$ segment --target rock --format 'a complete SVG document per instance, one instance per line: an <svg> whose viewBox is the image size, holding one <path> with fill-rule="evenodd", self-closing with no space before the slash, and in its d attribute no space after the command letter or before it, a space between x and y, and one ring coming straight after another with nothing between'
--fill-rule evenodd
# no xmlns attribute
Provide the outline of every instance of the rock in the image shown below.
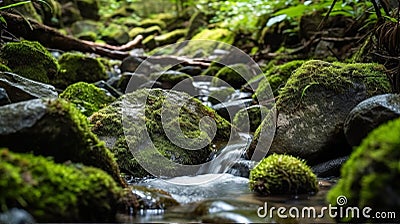
<svg viewBox="0 0 400 224"><path fill-rule="evenodd" d="M333 206L338 206L338 204L345 210L350 207L364 208L367 206L373 208L379 208L379 211L384 211L397 212L400 208L400 183L398 179L400 175L399 163L400 159L400 152L399 148L400 142L400 119L396 119L380 126L372 131L368 135L354 151L347 162L343 166L341 170L341 178L336 185L328 193L327 198L329 203ZM368 218L364 216L359 217L337 217L337 221L355 222L360 223L368 223L373 222L374 217ZM399 222L397 215L394 219L386 219L383 217L378 222ZM338 200L339 197L343 199L344 195L347 203L340 203L344 200Z"/></svg>
<svg viewBox="0 0 400 224"><path fill-rule="evenodd" d="M336 158L316 165L312 167L313 172L319 177L330 177L334 176L336 177L340 176L340 170L343 164L348 160L349 156L345 156L337 158Z"/></svg>
<svg viewBox="0 0 400 224"><path fill-rule="evenodd" d="M95 83L94 84L95 86L99 88L108 95L113 97L118 98L123 95L121 91L119 91L112 86L106 82L102 80Z"/></svg>
<svg viewBox="0 0 400 224"><path fill-rule="evenodd" d="M250 67L244 64L235 64L228 67L225 67L218 71L218 72L215 76L215 77L212 81L212 85L215 86L221 86L227 85L223 82L225 82L234 88L239 89L248 82L245 80L250 80L250 79L253 75L253 73L250 68Z"/></svg>
<svg viewBox="0 0 400 224"><path fill-rule="evenodd" d="M130 37L128 33L128 28L125 26L112 23L105 27L106 28L101 31L100 35L102 40L104 40L107 44L114 45L122 45L128 43L130 39Z"/></svg>
<svg viewBox="0 0 400 224"><path fill-rule="evenodd" d="M0 88L0 106L7 105L5 104L10 104L11 102L9 98L5 89L4 88ZM1 83L1 79L0 81Z"/></svg>
<svg viewBox="0 0 400 224"><path fill-rule="evenodd" d="M60 71L56 78L52 82L55 86L61 88L65 88L70 85L74 83L82 81L83 82L92 83L101 80L107 79L106 69L102 62L98 59L90 57L80 53L64 53L59 60L60 67Z"/></svg>
<svg viewBox="0 0 400 224"><path fill-rule="evenodd" d="M183 67L178 69L177 71L188 74L188 75L192 76L196 76L201 75L202 71L202 69L200 67L196 66L185 66Z"/></svg>
<svg viewBox="0 0 400 224"><path fill-rule="evenodd" d="M53 86L34 81L9 72L0 72L0 88L3 88L8 94L9 100L13 103L32 99L39 98L57 98L58 94Z"/></svg>
<svg viewBox="0 0 400 224"><path fill-rule="evenodd" d="M390 84L384 69L382 66L375 64L355 64L331 63L315 60L306 62L295 71L289 79L284 88L280 91L280 95L276 104L278 113L276 133L271 146L269 153L284 153L306 159L309 164L317 164L332 159L347 155L351 152L351 148L347 143L343 130L344 121L349 113L358 103L367 98L374 95L390 92ZM247 155L251 155L254 148L250 147Z"/></svg>
<svg viewBox="0 0 400 224"><path fill-rule="evenodd" d="M157 26L161 28L162 29L164 29L166 26L165 22L161 21L163 20L157 19L144 19L140 22L140 26L144 28L147 28Z"/></svg>
<svg viewBox="0 0 400 224"><path fill-rule="evenodd" d="M235 116L238 111L251 105L253 101L252 99L239 99L241 100L237 100L221 103L213 106L213 108L214 110L225 119L232 122Z"/></svg>
<svg viewBox="0 0 400 224"><path fill-rule="evenodd" d="M57 162L63 162L70 161L100 168L109 173L120 185L124 185L124 181L121 179L118 167L113 156L107 148L98 139L90 130L87 118L83 115L71 104L61 99L36 99L3 106L0 111L0 147L6 147L13 151L20 152L32 152L36 155L51 156Z"/></svg>
<svg viewBox="0 0 400 224"><path fill-rule="evenodd" d="M272 154L257 164L250 172L249 185L250 189L262 195L291 194L303 194L310 193L315 194L318 190L318 182L316 176L308 165L304 161L288 155L284 155Z"/></svg>
<svg viewBox="0 0 400 224"><path fill-rule="evenodd" d="M102 23L93 21L91 20L81 20L83 21L78 21L74 22L71 26L71 32L74 36L79 37L80 37L83 35L87 35L91 33L95 33L95 37L97 37L98 31L104 29L104 25Z"/></svg>
<svg viewBox="0 0 400 224"><path fill-rule="evenodd" d="M4 208L16 206L24 209L28 212L39 222L110 222L114 221L118 206L118 201L121 197L122 190L109 175L100 169L74 164L57 164L47 158L30 154L21 154L2 149L0 151L0 171L2 174L0 180L0 190L2 193L0 196L0 211L4 212ZM33 220L30 216L18 211L19 215L25 216L29 220ZM8 212L16 214L14 209Z"/></svg>
<svg viewBox="0 0 400 224"><path fill-rule="evenodd" d="M239 110L234 117L233 121L233 125L234 125L240 130L245 132L252 131L250 132L255 132L257 128L261 125L263 119L263 115L264 117L268 114L269 110L267 107L260 105L255 105L245 108Z"/></svg>
<svg viewBox="0 0 400 224"><path fill-rule="evenodd" d="M76 3L80 12L81 16L84 18L94 20L99 20L100 17L99 12L100 5L99 0L77 0Z"/></svg>
<svg viewBox="0 0 400 224"><path fill-rule="evenodd" d="M145 29L144 29L142 33L141 33L142 35L147 37L151 35L158 35L162 33L162 29L158 26L156 25L154 26L149 27Z"/></svg>
<svg viewBox="0 0 400 224"><path fill-rule="evenodd" d="M135 186L130 186L130 188L137 199L139 204L139 209L166 209L175 206L179 205L179 204L176 200L172 198L170 194L162 190L157 189L153 189L142 186L137 186L133 185Z"/></svg>
<svg viewBox="0 0 400 224"><path fill-rule="evenodd" d="M105 140L107 145L114 154L121 169L131 174L135 177L141 177L149 175L147 171L142 168L143 160L148 161L153 168L161 168L156 175L173 175L174 170L170 170L153 152L153 147L149 144L152 142L155 148L162 156L179 164L193 165L202 163L206 161L214 150L212 146L214 143L226 141L231 134L231 126L228 122L219 116L209 108L201 104L201 102L182 92L166 91L159 89L143 89L125 95L107 107L92 115L89 119L92 125L92 131L98 135L101 139ZM210 144L206 144L211 140L208 132L210 128L207 123L203 123L204 126L200 131L198 126L201 118L207 115L212 117L216 123L216 135ZM165 115L163 119L168 119L162 122L161 117L161 112ZM179 118L172 114L180 111ZM134 156L130 149L137 150ZM142 163L138 163L135 158L140 158ZM181 109L179 105L185 102L185 104ZM123 109L127 111L122 115ZM186 150L195 148L199 150ZM143 134L149 134L148 138ZM181 129L184 133L179 133ZM169 97L167 101L167 93ZM179 124L175 123L179 120ZM121 122L125 122L123 126ZM232 135L235 136L235 131ZM166 116L168 114L172 116Z"/></svg>
<svg viewBox="0 0 400 224"><path fill-rule="evenodd" d="M144 46L146 48L150 50L151 50L157 47L157 42L155 40L155 35L151 35L147 36L147 37L143 39L142 43Z"/></svg>
<svg viewBox="0 0 400 224"><path fill-rule="evenodd" d="M66 3L62 3L61 10L62 14L61 19L63 25L64 23L64 26L67 26L72 24L77 21L79 21L83 19L81 15L79 10L74 2L64 2Z"/></svg>
<svg viewBox="0 0 400 224"><path fill-rule="evenodd" d="M130 29L128 33L128 34L131 39L134 39L135 37L144 33L145 29L141 27L137 27Z"/></svg>
<svg viewBox="0 0 400 224"><path fill-rule="evenodd" d="M232 87L228 87L222 86L224 87L218 87L217 89L213 90L211 90L209 96L208 95L208 100L211 104L215 105L221 103L227 102L230 98L230 97L235 91L236 90Z"/></svg>
<svg viewBox="0 0 400 224"><path fill-rule="evenodd" d="M4 45L1 50L0 55L1 60L15 73L26 78L45 83L50 83L50 80L54 79L59 69L59 66L56 59L51 55L52 54L38 42L24 41L18 42L10 42Z"/></svg>
<svg viewBox="0 0 400 224"><path fill-rule="evenodd" d="M157 43L158 46L161 46L165 45L177 43L176 42L181 39L186 35L187 31L186 29L176 29L176 30L157 36L154 38Z"/></svg>
<svg viewBox="0 0 400 224"><path fill-rule="evenodd" d="M227 172L228 173L233 175L242 177L249 178L250 174L250 171L256 166L256 162L251 160L245 160L241 159L230 168Z"/></svg>
<svg viewBox="0 0 400 224"><path fill-rule="evenodd" d="M35 223L35 221L31 215L27 212L25 210L16 208L13 208L8 211L3 213L0 213L0 223L3 224L28 224Z"/></svg>
<svg viewBox="0 0 400 224"><path fill-rule="evenodd" d="M186 92L190 94L195 95L195 88L193 85L193 78L190 76L184 73L176 71L170 70L162 72L156 73L151 74L149 77L155 81L160 82L163 89L170 89L174 88L175 89L173 90Z"/></svg>
<svg viewBox="0 0 400 224"><path fill-rule="evenodd" d="M129 88L133 90L133 91L138 90L140 86L141 86L149 81L150 81L148 76L141 74L126 72L122 74L119 79L115 86L119 91L124 92L127 90L128 84L129 86Z"/></svg>
<svg viewBox="0 0 400 224"><path fill-rule="evenodd" d="M81 113L87 116L89 116L100 109L115 101L114 97L106 94L106 92L98 88L94 85L83 82L80 82L73 84L68 87L60 94L60 98L62 98L74 104Z"/></svg>
<svg viewBox="0 0 400 224"><path fill-rule="evenodd" d="M134 73L140 65L140 71L146 74L150 74L150 73L154 72L152 68L153 65L147 61L135 56L129 56L124 59L123 60L120 66L121 73L128 72Z"/></svg>
<svg viewBox="0 0 400 224"><path fill-rule="evenodd" d="M349 114L345 121L344 128L344 132L346 136L348 143L352 146L357 146L361 143L362 139L366 137L368 133L382 124L399 117L400 115L400 96L396 94L386 94L372 97L363 101L354 108Z"/></svg>

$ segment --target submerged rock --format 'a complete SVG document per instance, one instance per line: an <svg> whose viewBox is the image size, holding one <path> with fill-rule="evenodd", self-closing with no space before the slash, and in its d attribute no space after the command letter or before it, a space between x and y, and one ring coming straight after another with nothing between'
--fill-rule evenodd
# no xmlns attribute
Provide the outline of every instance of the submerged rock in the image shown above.
<svg viewBox="0 0 400 224"><path fill-rule="evenodd" d="M5 212L7 208L17 207L22 208L29 212L38 222L107 222L114 221L118 206L118 201L122 196L123 190L116 184L112 178L103 171L95 168L72 164L66 165L56 164L49 159L39 156L37 157L30 154L22 154L14 153L0 148L0 191L2 192L0 196L0 211ZM5 220L9 221L15 220L15 216ZM31 217L25 215L28 220L33 221ZM2 218L5 215L0 215L0 223Z"/></svg>
<svg viewBox="0 0 400 224"><path fill-rule="evenodd" d="M270 149L268 153L284 153L297 156L305 159L311 164L315 164L342 156L350 154L351 148L347 143L343 131L344 121L351 110L361 101L371 96L387 92L390 92L390 84L383 66L375 64L354 64L332 63L315 60L306 62L294 72L280 93L276 106L279 113L277 120L277 127L275 136ZM251 155L252 148L250 148L248 155Z"/></svg>
<svg viewBox="0 0 400 224"><path fill-rule="evenodd" d="M13 151L22 152L32 152L37 155L49 156L53 157L56 162L61 162L71 161L100 168L107 172L121 185L125 185L125 182L121 179L118 167L112 154L105 146L90 130L87 118L83 115L71 104L61 99L36 99L8 105L2 107L0 111L0 147L6 147Z"/></svg>
<svg viewBox="0 0 400 224"><path fill-rule="evenodd" d="M0 72L0 87L5 89L8 93L9 100L13 103L32 99L39 98L57 98L58 94L53 86L31 80L12 73L6 72Z"/></svg>
<svg viewBox="0 0 400 224"><path fill-rule="evenodd" d="M396 118L400 117L400 96L395 94L386 94L372 97L363 101L359 104L351 111L346 119L344 126L344 130L348 143L352 146L357 146L361 143L362 139L366 137L370 131L376 128L380 125Z"/></svg>
<svg viewBox="0 0 400 224"><path fill-rule="evenodd" d="M341 173L341 178L335 187L334 186L328 194L327 199L334 206L338 206L339 201L338 198L345 196L347 200L345 204L339 204L344 210L350 207L354 207L363 208L367 206L378 209L381 211L392 212L400 210L400 182L398 181L400 174L399 164L400 158L400 152L399 148L400 142L400 119L396 119L380 126L372 131L368 135L355 150L351 155L349 159L343 166ZM359 219L348 217L338 217L339 221L356 222L373 222L373 219L361 216ZM378 221L383 222L399 222L398 217L385 219L383 217Z"/></svg>
<svg viewBox="0 0 400 224"><path fill-rule="evenodd" d="M182 92L166 91L159 89L143 89L125 95L107 107L92 115L89 119L93 126L92 129L101 139L105 140L108 146L114 154L121 169L131 174L135 177L141 177L149 175L135 159L139 155L141 162L145 161L155 169L159 168L159 174L163 175L175 171L169 166L163 167L161 159L157 159L159 155L176 163L189 165L200 164L206 161L214 150L213 145L228 140L231 136L231 125L212 110L204 106L201 102ZM216 123L214 140L211 133L213 129L207 122L198 126L201 118L208 116ZM136 150L134 158L132 150ZM153 145L158 153L154 152Z"/></svg>

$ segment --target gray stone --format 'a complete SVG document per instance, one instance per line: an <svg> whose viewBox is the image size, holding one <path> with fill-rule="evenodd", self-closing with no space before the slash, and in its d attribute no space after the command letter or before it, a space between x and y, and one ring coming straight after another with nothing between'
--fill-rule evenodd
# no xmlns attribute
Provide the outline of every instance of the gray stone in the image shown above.
<svg viewBox="0 0 400 224"><path fill-rule="evenodd" d="M127 56L122 62L120 66L120 69L122 73L125 72L135 72L138 67L140 66L140 72L145 74L149 74L153 71L152 68L153 65L147 61L135 56Z"/></svg>
<svg viewBox="0 0 400 224"><path fill-rule="evenodd" d="M28 224L35 223L35 221L31 215L26 211L22 209L14 208L13 208L8 211L3 213L0 213L0 224Z"/></svg>
<svg viewBox="0 0 400 224"><path fill-rule="evenodd" d="M0 89L0 106L7 105L5 104L10 104L11 102L5 89L1 88Z"/></svg>
<svg viewBox="0 0 400 224"><path fill-rule="evenodd" d="M58 94L53 86L28 79L12 73L8 72L0 72L0 88L3 88L8 94L9 99L13 103L32 99L39 98L57 98Z"/></svg>
<svg viewBox="0 0 400 224"><path fill-rule="evenodd" d="M363 138L367 136L369 132L376 128L380 125L396 118L400 117L400 95L394 94L385 94L372 97L363 101L354 108L350 113L346 119L344 126L344 131L346 138L348 142L351 146L356 146L360 144Z"/></svg>

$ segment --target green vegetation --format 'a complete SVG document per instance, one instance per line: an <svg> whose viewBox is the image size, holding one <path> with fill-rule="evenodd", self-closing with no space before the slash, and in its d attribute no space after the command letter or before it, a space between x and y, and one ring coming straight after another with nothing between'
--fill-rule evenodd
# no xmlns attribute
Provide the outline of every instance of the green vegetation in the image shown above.
<svg viewBox="0 0 400 224"><path fill-rule="evenodd" d="M240 110L239 110L235 116L233 121L233 125L239 128L239 130L250 130L251 132L255 132L262 122L262 115L266 116L267 115L269 111L266 107L259 105L254 105Z"/></svg>
<svg viewBox="0 0 400 224"><path fill-rule="evenodd" d="M73 84L68 87L60 94L60 98L67 100L75 105L84 115L89 116L95 112L113 102L116 99L112 96L107 95L104 91L98 88L94 85L83 82L80 82Z"/></svg>
<svg viewBox="0 0 400 224"><path fill-rule="evenodd" d="M397 181L400 175L400 150L398 150L400 145L400 119L396 119L380 126L374 130L362 141L361 145L354 150L349 159L343 166L341 170L341 178L336 186L328 194L328 200L333 206L337 206L337 197L342 195L347 198L347 202L344 206L344 210L348 207L356 207L363 208L367 206L378 209L381 211L399 211L400 207L400 203L398 199L400 195L400 183ZM339 221L364 222L372 222L369 220L344 218Z"/></svg>
<svg viewBox="0 0 400 224"><path fill-rule="evenodd" d="M50 53L50 52L39 43L38 42L24 41L18 42L9 42L3 46L0 53L0 57L4 64L8 67L15 73L30 79L41 82L48 83L55 77L59 69L59 66L56 60Z"/></svg>
<svg viewBox="0 0 400 224"><path fill-rule="evenodd" d="M226 66L219 70L215 76L212 81L212 85L216 86L223 85L224 85L222 81L221 80L225 81L227 83L231 86L237 89L239 89L247 82L246 79L249 80L252 76L252 72L248 66L244 64L233 64L235 65Z"/></svg>
<svg viewBox="0 0 400 224"><path fill-rule="evenodd" d="M118 201L122 195L122 189L115 183L113 179L102 170L77 164L72 164L66 165L56 164L49 159L39 156L34 156L30 154L19 154L1 148L0 153L0 191L2 192L0 196L0 211L4 212L14 207L19 207L28 211L39 222L114 222L117 209Z"/></svg>
<svg viewBox="0 0 400 224"><path fill-rule="evenodd" d="M272 154L260 162L250 173L250 178L249 185L251 190L263 195L290 194L297 194L316 193L318 190L318 183L315 175L311 170L311 169L303 160L287 155Z"/></svg>
<svg viewBox="0 0 400 224"><path fill-rule="evenodd" d="M100 35L102 40L109 44L114 45L122 45L128 42L130 39L128 32L128 28L127 27L123 25L118 25L113 23L106 26L106 28L101 31Z"/></svg>

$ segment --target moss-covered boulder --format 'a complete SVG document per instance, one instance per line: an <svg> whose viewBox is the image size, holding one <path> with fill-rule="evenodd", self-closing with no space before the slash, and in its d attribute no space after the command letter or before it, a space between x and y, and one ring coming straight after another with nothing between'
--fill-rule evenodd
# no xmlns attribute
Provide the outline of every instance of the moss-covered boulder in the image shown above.
<svg viewBox="0 0 400 224"><path fill-rule="evenodd" d="M240 87L248 82L245 80L249 80L253 75L252 71L250 70L249 66L248 66L244 64L235 64L233 65L227 66L219 70L212 82L213 85L216 86L224 85L223 81L227 83L231 86L237 89L242 88Z"/></svg>
<svg viewBox="0 0 400 224"><path fill-rule="evenodd" d="M107 43L113 45L121 45L126 44L130 40L128 28L125 26L112 23L107 26L101 31L100 35L102 40L103 40Z"/></svg>
<svg viewBox="0 0 400 224"><path fill-rule="evenodd" d="M4 45L1 50L0 55L1 61L15 73L26 78L45 83L49 83L51 79L55 77L59 69L59 66L56 59L52 56L50 52L38 42L24 41L18 42L10 42Z"/></svg>
<svg viewBox="0 0 400 224"><path fill-rule="evenodd" d="M138 154L155 168L159 169L160 175L170 172L169 167L159 167L163 166L153 153L150 141L162 156L177 163L189 165L200 164L208 160L211 153L216 150L212 145L225 142L230 138L231 132L231 125L209 108L205 106L199 101L182 92L166 91L159 89L143 89L125 95L107 107L92 115L89 119L93 126L92 131L105 141L116 157L120 168L136 177L140 177L149 175L135 159L130 149L135 150L140 149ZM216 135L212 141L207 124L200 131L199 126L200 119L207 115L216 122ZM162 122L162 114L174 113L178 112L179 116L167 121ZM189 150L197 147L205 141L212 142L198 150ZM124 124L122 126L123 110L127 110L125 113ZM170 136L184 139L169 139ZM179 105L182 102L186 102L180 109ZM146 134L148 133L150 140L145 138ZM138 110L133 108L143 108ZM178 131L182 131L184 136ZM231 133L234 137L235 132Z"/></svg>
<svg viewBox="0 0 400 224"><path fill-rule="evenodd" d="M65 165L57 164L47 158L25 154L14 153L4 149L0 149L0 191L2 192L0 196L0 211L4 212L9 209L16 207L22 208L29 212L37 222L111 222L115 221L119 200L123 195L123 191L110 176L100 169L74 164Z"/></svg>
<svg viewBox="0 0 400 224"><path fill-rule="evenodd" d="M239 128L239 130L255 132L262 122L263 115L265 116L269 113L269 109L267 107L260 105L255 105L239 110L235 116L233 120L233 125L234 125Z"/></svg>
<svg viewBox="0 0 400 224"><path fill-rule="evenodd" d="M318 190L318 182L316 176L308 165L306 165L305 161L288 155L284 155L272 154L257 164L250 172L249 185L251 190L263 195L290 194L299 194L316 193Z"/></svg>
<svg viewBox="0 0 400 224"><path fill-rule="evenodd" d="M215 105L221 103L226 102L233 93L235 93L235 89L232 87L221 87L217 89L212 91L211 91L208 97L208 101L212 104Z"/></svg>
<svg viewBox="0 0 400 224"><path fill-rule="evenodd" d="M176 30L160 35L155 37L155 40L159 46L171 44L175 43L186 35L187 31L186 29L176 29Z"/></svg>
<svg viewBox="0 0 400 224"><path fill-rule="evenodd" d="M253 97L260 101L263 101L262 96L269 90L269 86L273 93L275 95L273 96L278 96L279 92L280 89L284 87L287 81L293 72L305 62L306 61L300 60L295 60L281 65L275 66L274 66L266 72L265 76L266 78L261 81Z"/></svg>
<svg viewBox="0 0 400 224"><path fill-rule="evenodd" d="M120 185L124 185L124 181L121 179L118 167L112 154L90 129L87 118L78 111L74 105L62 99L36 99L3 106L0 112L0 147L6 147L13 151L20 152L32 152L37 155L49 156L53 157L56 162L63 162L70 161L100 168L110 174Z"/></svg>
<svg viewBox="0 0 400 224"><path fill-rule="evenodd" d="M277 101L277 109L279 113L277 120L277 127L275 136L270 149L268 153L285 153L297 156L307 160L311 164L315 164L350 154L351 148L347 143L343 130L344 122L350 111L359 103L365 99L375 95L386 93L391 91L390 83L388 79L383 66L376 64L365 64L359 63L355 64L331 63L315 60L307 61L293 73L285 85L279 93L279 97Z"/></svg>
<svg viewBox="0 0 400 224"><path fill-rule="evenodd" d="M68 87L60 94L60 98L62 98L74 104L84 115L89 116L95 112L113 102L115 99L114 97L106 94L106 92L100 89L94 85L83 82L80 82L73 84Z"/></svg>
<svg viewBox="0 0 400 224"><path fill-rule="evenodd" d="M74 83L82 81L83 82L91 83L102 80L106 79L107 77L105 66L103 64L100 59L90 57L80 53L64 53L59 60L60 67L60 71L55 79L52 80L53 85L60 88L65 88L70 85Z"/></svg>

